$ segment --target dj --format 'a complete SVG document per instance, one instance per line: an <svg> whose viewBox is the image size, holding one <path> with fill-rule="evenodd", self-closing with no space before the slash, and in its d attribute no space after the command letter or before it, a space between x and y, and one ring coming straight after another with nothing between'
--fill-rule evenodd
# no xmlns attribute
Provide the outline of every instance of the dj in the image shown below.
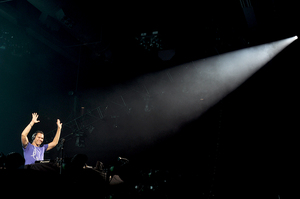
<svg viewBox="0 0 300 199"><path fill-rule="evenodd" d="M32 136L32 142L31 144L28 140L27 134L28 135L33 125L40 122L38 119L39 114L35 113L32 113L32 119L28 126L24 129L21 135L22 148L23 148L24 155L25 161L25 165L32 164L39 160L44 160L44 152L50 150L55 147L58 143L60 137L62 126L62 124L58 118L57 120L57 131L55 136L52 142L45 144L42 147L41 145L44 139L44 133L41 131L36 131Z"/></svg>

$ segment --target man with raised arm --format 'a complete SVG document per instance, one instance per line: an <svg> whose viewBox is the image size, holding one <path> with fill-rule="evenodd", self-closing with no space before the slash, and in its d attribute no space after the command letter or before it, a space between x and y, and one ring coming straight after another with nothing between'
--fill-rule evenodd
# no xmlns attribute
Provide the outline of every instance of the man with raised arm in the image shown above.
<svg viewBox="0 0 300 199"><path fill-rule="evenodd" d="M32 119L30 123L28 125L23 131L21 135L22 148L24 153L25 163L25 165L32 164L39 160L44 160L44 152L50 150L56 146L58 144L61 132L62 126L62 124L58 118L57 120L57 131L55 136L52 142L45 144L42 147L41 145L44 139L44 133L41 131L36 131L32 136L32 143L29 142L28 137L27 137L33 125L40 122L38 119L39 115L36 113L32 113Z"/></svg>

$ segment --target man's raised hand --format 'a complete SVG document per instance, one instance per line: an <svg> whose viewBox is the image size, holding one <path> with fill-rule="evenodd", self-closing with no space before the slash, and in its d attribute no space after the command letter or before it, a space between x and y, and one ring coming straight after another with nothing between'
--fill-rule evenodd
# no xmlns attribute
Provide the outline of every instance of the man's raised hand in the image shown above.
<svg viewBox="0 0 300 199"><path fill-rule="evenodd" d="M60 137L61 132L62 124L58 118L56 123L57 125L57 131L55 136L52 142L51 141L48 145L47 151L52 149L53 148L58 144Z"/></svg>
<svg viewBox="0 0 300 199"><path fill-rule="evenodd" d="M39 123L40 121L38 119L38 114L36 113L32 113L32 119L31 121L23 131L21 135L21 139L22 145L24 149L26 148L29 142L28 139L28 137L27 137L31 129L35 123Z"/></svg>
<svg viewBox="0 0 300 199"><path fill-rule="evenodd" d="M62 128L62 124L58 118L57 120L57 127L61 129Z"/></svg>
<svg viewBox="0 0 300 199"><path fill-rule="evenodd" d="M32 121L35 125L35 123L39 123L40 121L38 119L39 115L36 113L32 113Z"/></svg>

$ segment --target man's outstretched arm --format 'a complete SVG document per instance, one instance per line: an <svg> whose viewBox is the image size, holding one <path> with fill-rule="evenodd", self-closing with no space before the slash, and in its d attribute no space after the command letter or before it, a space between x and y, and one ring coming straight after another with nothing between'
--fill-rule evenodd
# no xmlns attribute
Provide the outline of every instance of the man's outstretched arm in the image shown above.
<svg viewBox="0 0 300 199"><path fill-rule="evenodd" d="M32 113L32 119L31 121L23 131L21 135L21 141L23 148L26 148L29 142L28 139L28 137L27 137L32 127L35 123L39 123L40 121L38 119L38 114L36 113Z"/></svg>
<svg viewBox="0 0 300 199"><path fill-rule="evenodd" d="M58 118L57 120L57 131L55 136L52 142L51 141L48 145L47 151L52 149L53 148L58 144L61 132L62 126L62 124Z"/></svg>

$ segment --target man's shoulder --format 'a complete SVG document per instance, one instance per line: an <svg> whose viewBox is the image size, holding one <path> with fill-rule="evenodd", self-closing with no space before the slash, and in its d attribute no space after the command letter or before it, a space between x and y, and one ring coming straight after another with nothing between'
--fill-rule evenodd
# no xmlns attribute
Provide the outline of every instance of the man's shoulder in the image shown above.
<svg viewBox="0 0 300 199"><path fill-rule="evenodd" d="M33 146L29 141L26 146L22 146L23 150L28 150L28 149L33 147Z"/></svg>
<svg viewBox="0 0 300 199"><path fill-rule="evenodd" d="M45 144L41 147L45 149L45 152L47 150L48 146L48 144Z"/></svg>

